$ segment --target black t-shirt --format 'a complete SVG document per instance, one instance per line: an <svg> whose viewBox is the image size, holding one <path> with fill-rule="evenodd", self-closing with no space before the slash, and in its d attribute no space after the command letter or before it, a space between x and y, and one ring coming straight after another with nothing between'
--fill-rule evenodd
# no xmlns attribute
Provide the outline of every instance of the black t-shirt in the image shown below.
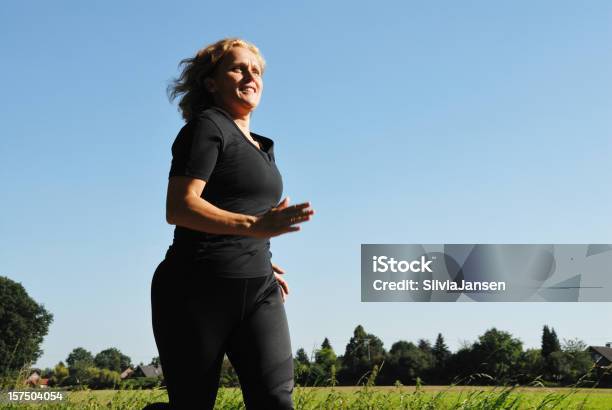
<svg viewBox="0 0 612 410"><path fill-rule="evenodd" d="M178 134L172 146L172 162L169 176L189 176L207 181L201 197L221 209L248 215L262 215L277 205L282 195L282 178L275 164L273 140L251 132L252 138L259 142L261 150L251 143L227 113L219 108L213 107L203 111L185 124ZM270 259L269 239L234 235L224 235L201 232L177 225L174 231L174 240L166 256L176 256L201 268L202 273L226 277L248 278L269 275L272 271Z"/></svg>

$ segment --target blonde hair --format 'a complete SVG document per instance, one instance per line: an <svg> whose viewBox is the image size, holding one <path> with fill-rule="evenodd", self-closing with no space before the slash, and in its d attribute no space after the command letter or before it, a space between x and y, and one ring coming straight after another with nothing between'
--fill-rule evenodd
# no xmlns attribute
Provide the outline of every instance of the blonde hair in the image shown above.
<svg viewBox="0 0 612 410"><path fill-rule="evenodd" d="M179 77L173 80L167 89L168 96L171 102L181 95L178 106L184 120L189 121L197 113L213 105L213 97L208 91L204 85L204 79L212 75L219 62L234 47L243 47L253 52L258 60L262 75L265 69L265 61L259 50L255 45L240 38L225 38L203 48L198 51L194 57L181 60L178 67L184 66Z"/></svg>

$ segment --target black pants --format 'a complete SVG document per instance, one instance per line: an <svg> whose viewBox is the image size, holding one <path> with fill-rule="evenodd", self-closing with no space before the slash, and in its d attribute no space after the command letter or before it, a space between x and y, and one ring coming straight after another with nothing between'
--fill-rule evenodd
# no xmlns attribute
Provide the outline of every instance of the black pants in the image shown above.
<svg viewBox="0 0 612 410"><path fill-rule="evenodd" d="M153 329L169 397L170 404L173 409L212 409L216 399L223 357L225 352L238 375L245 404L248 409L293 409L291 394L293 390L293 360L286 316L280 288L273 274L265 277L237 279L215 277L213 273L195 269L175 258L165 258L157 268L152 279L151 292Z"/></svg>

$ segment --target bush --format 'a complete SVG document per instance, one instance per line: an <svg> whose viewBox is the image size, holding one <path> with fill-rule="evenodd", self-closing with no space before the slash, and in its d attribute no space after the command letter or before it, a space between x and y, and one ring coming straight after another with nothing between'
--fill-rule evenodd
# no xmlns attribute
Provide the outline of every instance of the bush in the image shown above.
<svg viewBox="0 0 612 410"><path fill-rule="evenodd" d="M161 386L163 379L158 377L135 377L122 380L118 383L119 389L125 390L129 390L150 389Z"/></svg>
<svg viewBox="0 0 612 410"><path fill-rule="evenodd" d="M113 389L119 384L121 380L120 375L118 372L106 369L99 369L90 380L90 386L94 389Z"/></svg>

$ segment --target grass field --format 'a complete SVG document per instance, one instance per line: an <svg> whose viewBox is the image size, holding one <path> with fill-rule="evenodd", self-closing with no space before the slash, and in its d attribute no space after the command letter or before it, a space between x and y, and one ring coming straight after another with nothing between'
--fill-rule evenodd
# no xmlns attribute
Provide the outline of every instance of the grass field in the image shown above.
<svg viewBox="0 0 612 410"><path fill-rule="evenodd" d="M374 410L395 409L459 409L463 410L476 409L482 410L495 409L595 409L612 410L612 389L531 388L455 386L451 387L437 386L416 387L400 386L398 387L343 387L327 388L299 387L294 390L294 401L296 410L325 409L370 409ZM7 409L142 409L146 404L156 402L167 402L167 394L162 390L122 391L104 390L70 392L68 400L62 403L26 405L22 404L1 404L0 408ZM244 409L240 389L225 388L219 390L215 410ZM194 398L198 389L194 388Z"/></svg>

